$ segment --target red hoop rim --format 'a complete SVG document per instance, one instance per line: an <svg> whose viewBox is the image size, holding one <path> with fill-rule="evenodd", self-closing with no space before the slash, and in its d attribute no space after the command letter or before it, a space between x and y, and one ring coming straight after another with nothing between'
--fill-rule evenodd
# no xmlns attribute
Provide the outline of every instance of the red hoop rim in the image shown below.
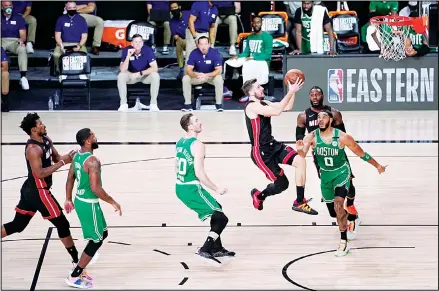
<svg viewBox="0 0 439 291"><path fill-rule="evenodd" d="M423 33L425 28L424 19L421 17L415 17L395 16L375 16L370 19L371 24L376 25L384 24L392 26L413 26L414 30L419 33Z"/></svg>

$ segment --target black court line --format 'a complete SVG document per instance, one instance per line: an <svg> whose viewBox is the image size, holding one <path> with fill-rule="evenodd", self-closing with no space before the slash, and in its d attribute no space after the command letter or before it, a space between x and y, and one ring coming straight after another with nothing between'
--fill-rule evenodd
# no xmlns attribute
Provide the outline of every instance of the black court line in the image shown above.
<svg viewBox="0 0 439 291"><path fill-rule="evenodd" d="M289 277L287 273L288 269L290 266L298 261L309 257L327 253L334 252L337 250L328 250L330 251L325 251L314 253L309 254L295 259L286 264L282 269L282 274L285 279L292 284L300 288L311 291L316 291L316 290L302 285L296 282ZM365 247L351 248L351 250L355 250L374 249L413 249L416 248L412 246L406 247L404 246L400 247L396 246L394 247L390 246L392 247Z"/></svg>
<svg viewBox="0 0 439 291"><path fill-rule="evenodd" d="M183 280L178 284L180 285L184 285L187 281L189 278L188 277L184 277Z"/></svg>
<svg viewBox="0 0 439 291"><path fill-rule="evenodd" d="M170 256L170 254L163 251L162 251L155 249L153 251L163 254L167 256Z"/></svg>
<svg viewBox="0 0 439 291"><path fill-rule="evenodd" d="M176 157L162 157L160 158L155 158L136 160L116 162L108 163L100 165L102 166L108 166L124 164L155 161L173 159ZM386 155L382 156L378 155L374 155L375 158L405 158L403 159L412 158L438 158L438 156L421 156L399 155ZM214 156L212 157L206 157L206 159L249 159L249 156L224 157L218 156ZM19 179L27 178L27 176L16 176L18 177L14 177L1 180L2 183ZM70 169L62 169L64 170L59 170L54 173L69 171L68 170ZM358 156L356 156L346 156L349 158L354 158ZM307 156L308 160L309 159L313 158L311 156Z"/></svg>
<svg viewBox="0 0 439 291"><path fill-rule="evenodd" d="M108 243L116 244L129 246L132 244L121 242L108 241Z"/></svg>
<svg viewBox="0 0 439 291"><path fill-rule="evenodd" d="M106 142L101 140L98 145L174 145L177 143L174 141L162 141L140 142L122 142L110 141ZM438 143L438 140L426 139L421 139L419 140L358 140L357 143L380 143L378 144L387 143ZM250 141L205 141L204 144L213 145L237 145L250 144ZM2 142L1 145L10 146L22 146L26 145L26 142ZM54 142L53 145L77 145L77 142ZM297 142L292 140L288 140L286 141L278 141L280 142L290 144L294 144Z"/></svg>
<svg viewBox="0 0 439 291"><path fill-rule="evenodd" d="M239 227L256 228L281 227L339 227L331 224L319 224L315 225L311 224L286 224L264 225L239 225L241 226L233 225L228 225L227 228L235 228ZM115 226L106 226L109 228L122 228L120 229L127 228L207 228L210 226L200 225L169 225L167 222L165 227L161 225L127 225L123 226L119 225ZM438 224L361 224L362 227L438 227ZM76 229L80 229L80 226L72 226L69 228Z"/></svg>
<svg viewBox="0 0 439 291"><path fill-rule="evenodd" d="M49 227L48 230L40 255L36 268L32 282L30 289L30 291L34 291L38 281L39 276L44 259L47 249L50 239L53 229L52 227Z"/></svg>
<svg viewBox="0 0 439 291"><path fill-rule="evenodd" d="M1 243L5 242L9 242L26 241L36 241L45 240L48 238L28 238L24 239L12 239L2 240ZM58 240L58 241L61 239L57 238L52 238L48 239L51 241ZM73 241L77 241L79 239L73 239Z"/></svg>

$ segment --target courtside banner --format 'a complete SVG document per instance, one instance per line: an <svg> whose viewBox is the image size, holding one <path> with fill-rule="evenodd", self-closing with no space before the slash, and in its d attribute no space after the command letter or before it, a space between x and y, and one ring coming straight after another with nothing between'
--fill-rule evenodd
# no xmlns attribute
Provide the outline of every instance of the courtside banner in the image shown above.
<svg viewBox="0 0 439 291"><path fill-rule="evenodd" d="M324 102L341 110L363 111L392 110L438 110L438 55L430 55L418 58L407 58L399 62L383 60L376 55L349 54L333 57L324 55L318 56L305 56L289 55L284 57L283 70L284 75L289 70L294 68L299 69L305 74L306 81L304 87L297 95L293 111L309 106L308 93L311 87L318 86L323 89L325 97ZM286 93L286 85L283 92Z"/></svg>

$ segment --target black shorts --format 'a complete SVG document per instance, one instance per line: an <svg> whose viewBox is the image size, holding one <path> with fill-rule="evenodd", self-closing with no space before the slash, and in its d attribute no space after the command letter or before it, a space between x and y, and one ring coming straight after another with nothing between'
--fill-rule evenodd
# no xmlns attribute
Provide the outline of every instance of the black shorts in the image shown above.
<svg viewBox="0 0 439 291"><path fill-rule="evenodd" d="M58 217L62 215L62 209L55 197L51 194L50 190L42 188L38 188L22 187L21 192L21 196L20 200L15 209L16 212L21 214L33 216L37 211L40 212L43 218L49 220Z"/></svg>
<svg viewBox="0 0 439 291"><path fill-rule="evenodd" d="M252 147L251 158L255 164L266 176L270 181L275 182L277 178L283 175L284 173L283 169L278 164L283 164L292 165L294 159L297 153L294 149L289 146L282 143L276 143L269 147L265 148L257 147Z"/></svg>

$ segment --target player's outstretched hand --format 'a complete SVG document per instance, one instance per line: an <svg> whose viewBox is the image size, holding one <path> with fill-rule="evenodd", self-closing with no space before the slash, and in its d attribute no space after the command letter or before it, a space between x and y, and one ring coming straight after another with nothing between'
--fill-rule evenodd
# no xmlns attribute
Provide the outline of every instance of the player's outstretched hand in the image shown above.
<svg viewBox="0 0 439 291"><path fill-rule="evenodd" d="M217 188L217 194L222 195L226 194L228 191L228 189L226 188Z"/></svg>
<svg viewBox="0 0 439 291"><path fill-rule="evenodd" d="M304 84L302 79L298 78L297 78L294 84L291 84L289 80L288 82L289 86L288 85L289 89L289 93L295 93L299 91L303 86L303 84Z"/></svg>
<svg viewBox="0 0 439 291"><path fill-rule="evenodd" d="M378 165L377 169L379 173L380 174L384 173L387 167L387 164L386 166Z"/></svg>
<svg viewBox="0 0 439 291"><path fill-rule="evenodd" d="M61 156L60 159L61 160L66 164L68 164L72 162L74 155L78 152L75 150L71 150L68 154Z"/></svg>
<svg viewBox="0 0 439 291"><path fill-rule="evenodd" d="M115 212L119 212L119 216L123 215L122 214L122 211L120 205L116 202L115 201L112 205L115 210Z"/></svg>
<svg viewBox="0 0 439 291"><path fill-rule="evenodd" d="M71 213L73 211L74 207L74 202L73 204L72 200L66 200L64 204L64 208L67 214Z"/></svg>

